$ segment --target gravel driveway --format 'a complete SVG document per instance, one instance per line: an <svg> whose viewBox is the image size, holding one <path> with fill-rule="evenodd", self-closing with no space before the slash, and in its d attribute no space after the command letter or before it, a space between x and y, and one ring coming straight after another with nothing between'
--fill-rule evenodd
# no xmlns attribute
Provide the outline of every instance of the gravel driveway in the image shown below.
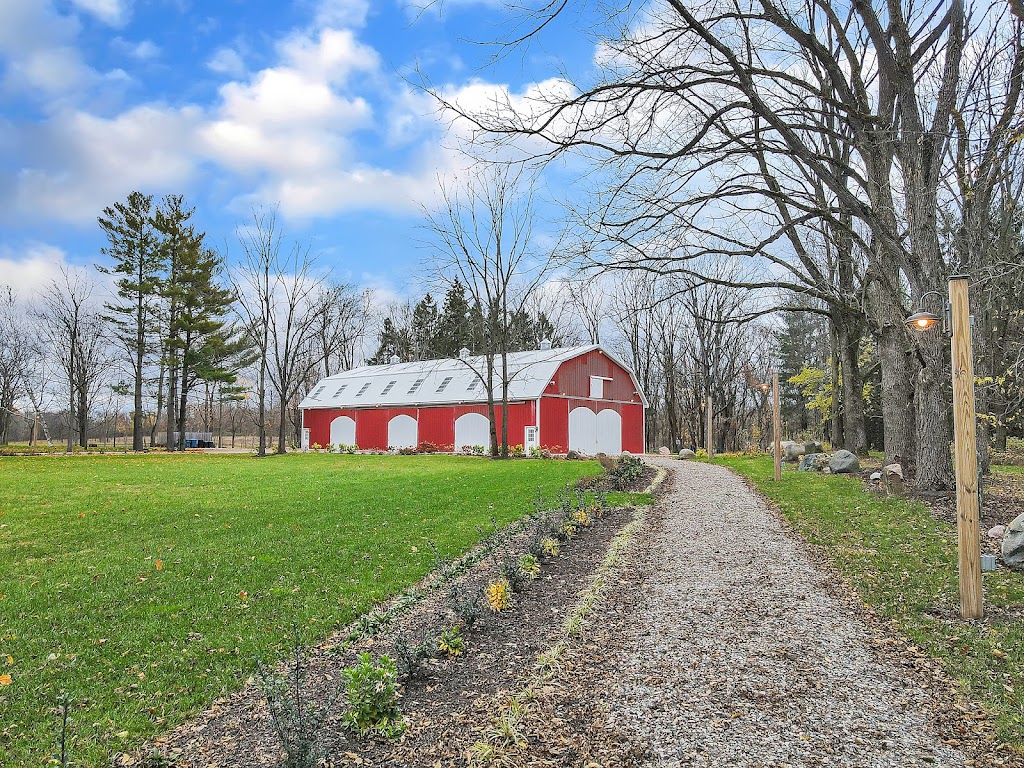
<svg viewBox="0 0 1024 768"><path fill-rule="evenodd" d="M637 549L631 571L638 578L620 604L633 603L633 610L617 614L619 625L602 627L618 641L608 662L617 672L597 695L597 707L606 712L610 726L634 743L647 745L649 766L874 766L964 766L965 756L945 745L928 729L924 706L929 694L894 666L887 666L871 652L871 632L847 602L829 593L829 581L742 480L725 469L700 463L653 459L670 470L660 515Z"/></svg>

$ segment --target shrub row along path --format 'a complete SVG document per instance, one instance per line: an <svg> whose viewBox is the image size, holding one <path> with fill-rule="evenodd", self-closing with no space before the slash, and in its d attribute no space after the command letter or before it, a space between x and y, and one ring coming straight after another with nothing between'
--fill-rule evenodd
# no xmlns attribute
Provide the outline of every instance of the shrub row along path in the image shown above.
<svg viewBox="0 0 1024 768"><path fill-rule="evenodd" d="M579 722L580 702L593 712L590 741L581 751L598 765L687 766L865 766L972 765L958 750L946 745L929 724L929 693L917 675L872 650L872 631L849 598L831 589L832 579L813 564L804 549L741 479L721 467L666 459L651 460L670 470L658 507L634 543L634 549L617 585L606 595L575 661L575 670L537 714L530 745L535 748L544 722ZM623 743L634 745L628 756L621 753Z"/></svg>

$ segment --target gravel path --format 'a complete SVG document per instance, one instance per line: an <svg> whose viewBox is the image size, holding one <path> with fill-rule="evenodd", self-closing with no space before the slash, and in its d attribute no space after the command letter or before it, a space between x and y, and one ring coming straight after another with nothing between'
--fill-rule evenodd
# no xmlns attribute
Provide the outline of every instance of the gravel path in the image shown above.
<svg viewBox="0 0 1024 768"><path fill-rule="evenodd" d="M918 766L962 766L965 756L945 745L928 729L924 706L930 693L894 666L884 665L871 651L871 631L845 601L830 594L826 578L744 482L725 469L699 463L653 460L671 469L659 518L636 551L636 605L615 629L620 649L608 660L617 671L597 705L608 714L609 724L632 742L647 745L649 766Z"/></svg>

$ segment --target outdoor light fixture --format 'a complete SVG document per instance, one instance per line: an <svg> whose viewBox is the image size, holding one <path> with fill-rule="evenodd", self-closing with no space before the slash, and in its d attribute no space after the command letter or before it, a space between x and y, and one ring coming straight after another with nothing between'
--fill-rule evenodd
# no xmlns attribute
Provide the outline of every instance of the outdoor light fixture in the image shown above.
<svg viewBox="0 0 1024 768"><path fill-rule="evenodd" d="M905 323L912 331L927 331L941 322L943 329L947 334L951 334L951 326L950 317L951 307L947 300L943 307L943 315L941 317L933 313L921 310L912 314L905 319ZM924 299L931 295L942 297L938 291L928 291L919 298L919 303L923 303Z"/></svg>
<svg viewBox="0 0 1024 768"><path fill-rule="evenodd" d="M954 449L958 543L958 564L962 617L976 619L983 617L984 603L981 578L980 523L981 490L977 462L976 419L971 331L972 325L969 304L968 275L953 275L948 278L948 300L944 302L942 318L920 310L905 319L905 324L914 331L926 331L942 320L943 330L950 339L953 399ZM942 297L938 291L929 291L919 298L920 303L931 294Z"/></svg>

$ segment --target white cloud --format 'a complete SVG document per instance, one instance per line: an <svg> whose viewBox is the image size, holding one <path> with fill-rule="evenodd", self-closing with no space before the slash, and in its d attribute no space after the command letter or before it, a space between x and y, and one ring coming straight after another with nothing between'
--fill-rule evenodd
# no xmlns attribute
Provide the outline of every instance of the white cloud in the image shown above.
<svg viewBox="0 0 1024 768"><path fill-rule="evenodd" d="M230 48L220 48L214 54L206 63L207 68L215 73L228 75L234 77L241 77L246 73L246 68L244 62L238 52Z"/></svg>
<svg viewBox="0 0 1024 768"><path fill-rule="evenodd" d="M74 46L79 30L78 22L74 18L58 14L50 3L37 0L4 0L3 22L0 26L0 60L6 60L5 84L11 88L36 94L40 90L50 97L80 90L98 75L87 66Z"/></svg>
<svg viewBox="0 0 1024 768"><path fill-rule="evenodd" d="M317 0L313 3L314 11L314 17L313 22L316 27L329 27L333 28L344 27L364 27L370 4L368 0Z"/></svg>
<svg viewBox="0 0 1024 768"><path fill-rule="evenodd" d="M42 243L32 243L18 250L10 246L0 245L0 286L11 287L20 298L29 299L36 297L53 281L61 279L62 270L74 271L79 269L68 264L64 251L55 246Z"/></svg>
<svg viewBox="0 0 1024 768"><path fill-rule="evenodd" d="M131 9L129 0L70 0L73 6L95 17L109 26L119 27L125 24L129 18Z"/></svg>
<svg viewBox="0 0 1024 768"><path fill-rule="evenodd" d="M152 40L146 39L138 42L127 40L121 37L115 37L111 42L111 46L116 50L126 55L141 61L148 61L156 58L161 54L161 50Z"/></svg>

